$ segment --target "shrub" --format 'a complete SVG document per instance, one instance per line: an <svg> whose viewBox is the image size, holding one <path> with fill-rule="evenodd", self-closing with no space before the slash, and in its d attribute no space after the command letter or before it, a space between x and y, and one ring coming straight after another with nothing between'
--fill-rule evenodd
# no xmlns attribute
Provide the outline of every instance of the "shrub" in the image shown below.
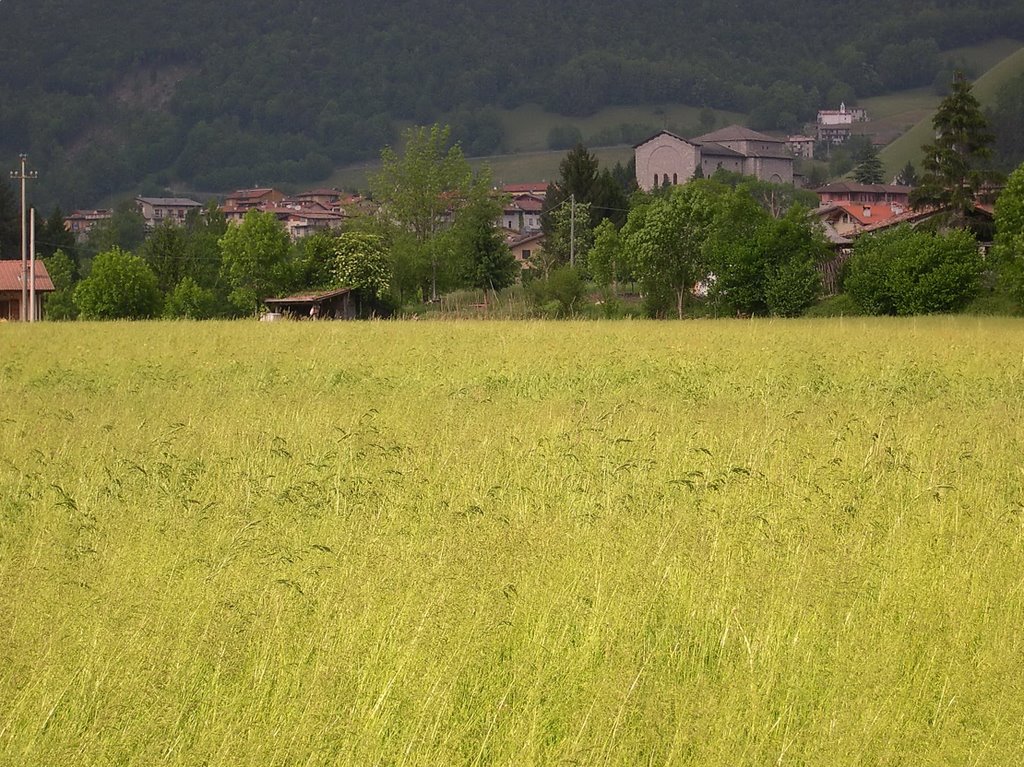
<svg viewBox="0 0 1024 767"><path fill-rule="evenodd" d="M585 286L578 270L572 267L566 266L552 271L547 279L536 279L529 283L529 290L535 304L548 316L564 317L574 314L581 307L585 294Z"/></svg>
<svg viewBox="0 0 1024 767"><path fill-rule="evenodd" d="M844 288L862 310L869 314L886 314L905 315L956 311L963 308L978 293L983 264L973 235L961 229L944 234L916 231L905 226L890 231L861 238L847 266Z"/></svg>
<svg viewBox="0 0 1024 767"><path fill-rule="evenodd" d="M805 311L804 316L809 317L829 317L858 316L864 313L853 299L847 294L842 294L832 296L812 306Z"/></svg>
<svg viewBox="0 0 1024 767"><path fill-rule="evenodd" d="M206 319L213 317L216 311L216 297L212 290L201 288L191 277L186 277L167 295L163 314L165 318Z"/></svg>

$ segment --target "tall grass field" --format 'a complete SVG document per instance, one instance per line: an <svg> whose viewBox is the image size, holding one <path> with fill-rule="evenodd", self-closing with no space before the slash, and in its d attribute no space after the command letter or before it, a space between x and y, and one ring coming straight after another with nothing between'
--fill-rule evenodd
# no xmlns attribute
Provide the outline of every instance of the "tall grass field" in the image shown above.
<svg viewBox="0 0 1024 767"><path fill-rule="evenodd" d="M865 765L1014 765L1024 762L1024 325L1010 319L928 318L912 320L505 322L14 324L0 326L0 765Z"/></svg>

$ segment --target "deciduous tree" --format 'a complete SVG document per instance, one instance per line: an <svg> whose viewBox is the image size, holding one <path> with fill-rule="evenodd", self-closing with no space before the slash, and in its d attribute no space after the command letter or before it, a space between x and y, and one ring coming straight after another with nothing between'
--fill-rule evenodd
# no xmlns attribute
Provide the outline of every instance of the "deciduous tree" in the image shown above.
<svg viewBox="0 0 1024 767"><path fill-rule="evenodd" d="M404 150L401 156L390 147L386 147L381 153L382 171L370 180L374 197L382 204L383 215L397 226L411 231L420 248L428 253L430 266L429 283L432 301L438 297L438 275L440 268L441 249L429 247L429 243L465 203L473 176L471 168L458 144L450 145L450 128L436 124L428 127L409 128L403 135Z"/></svg>
<svg viewBox="0 0 1024 767"><path fill-rule="evenodd" d="M117 248L127 251L133 251L141 245L146 238L146 226L144 218L137 208L133 200L127 199L118 203L112 211L110 219L99 224L90 231L87 242L90 251L97 252L107 251Z"/></svg>
<svg viewBox="0 0 1024 767"><path fill-rule="evenodd" d="M995 214L996 231L994 253L1005 281L1018 302L1024 303L1024 163L1008 176L1007 182L996 203Z"/></svg>
<svg viewBox="0 0 1024 767"><path fill-rule="evenodd" d="M606 219L599 224L594 233L594 243L588 255L588 264L590 273L595 282L603 288L612 288L613 292L623 264L623 243L619 231L611 220Z"/></svg>
<svg viewBox="0 0 1024 767"><path fill-rule="evenodd" d="M709 271L703 252L703 246L714 220L715 200L722 188L710 181L693 181L683 186L673 187L668 194L655 196L651 201L631 212L626 247L635 266L635 272L645 291L650 296L656 297L669 290L674 297L678 317L683 319L688 299L697 283L707 278Z"/></svg>
<svg viewBox="0 0 1024 767"><path fill-rule="evenodd" d="M819 229L801 206L792 206L781 219L772 218L758 203L745 186L741 186L717 202L714 226L704 249L715 276L709 293L713 299L742 314L796 316L812 304L821 292L821 280L816 266L830 251Z"/></svg>
<svg viewBox="0 0 1024 767"><path fill-rule="evenodd" d="M140 319L152 317L158 312L161 298L155 275L143 259L116 247L95 256L89 276L77 285L74 291L74 303L84 319Z"/></svg>
<svg viewBox="0 0 1024 767"><path fill-rule="evenodd" d="M189 276L188 263L187 233L184 227L170 221L166 221L157 226L150 234L137 252L147 263L157 279L158 287L162 293L169 293L184 277Z"/></svg>
<svg viewBox="0 0 1024 767"><path fill-rule="evenodd" d="M172 319L190 319L197 320L208 319L216 315L217 307L217 300L213 290L201 287L191 276L186 276L173 288L165 298L163 316Z"/></svg>
<svg viewBox="0 0 1024 767"><path fill-rule="evenodd" d="M71 320L77 318L78 310L74 302L74 290L76 275L75 265L71 258L62 250L58 249L50 256L43 260L54 286L55 290L45 300L45 310L47 319L56 320Z"/></svg>
<svg viewBox="0 0 1024 767"><path fill-rule="evenodd" d="M512 284L519 275L519 267L501 233L495 226L495 221L501 216L502 206L501 201L489 193L489 184L485 176L475 182L469 203L460 212L451 231L450 241L461 280L467 286L484 290L500 290Z"/></svg>
<svg viewBox="0 0 1024 767"><path fill-rule="evenodd" d="M263 299L272 295L286 286L289 278L288 263L290 244L287 233L272 213L250 210L238 226L231 226L219 240L222 260L221 266L223 277L229 289L228 300L238 313L255 313L259 308Z"/></svg>
<svg viewBox="0 0 1024 767"><path fill-rule="evenodd" d="M390 291L391 270L387 251L383 240L380 236L364 232L350 231L341 234L335 241L335 279L338 286L350 287L360 292L369 298L378 300L385 299Z"/></svg>

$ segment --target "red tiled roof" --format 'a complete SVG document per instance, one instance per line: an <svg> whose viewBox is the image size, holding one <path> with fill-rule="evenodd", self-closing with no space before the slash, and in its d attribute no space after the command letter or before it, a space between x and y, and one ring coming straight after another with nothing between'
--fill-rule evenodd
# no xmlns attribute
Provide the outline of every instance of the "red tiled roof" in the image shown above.
<svg viewBox="0 0 1024 767"><path fill-rule="evenodd" d="M521 211L529 213L538 213L542 211L544 203L540 199L527 195L523 195L512 200L505 206L505 210L510 211Z"/></svg>
<svg viewBox="0 0 1024 767"><path fill-rule="evenodd" d="M0 265L0 291L20 291L22 284L22 260L1 260ZM56 289L42 261L37 259L35 266L35 283L37 292L49 292Z"/></svg>
<svg viewBox="0 0 1024 767"><path fill-rule="evenodd" d="M860 233L867 233L895 226L902 223L911 223L928 217L938 212L938 208L930 206L919 209L909 209L904 212L881 221L876 220L863 227Z"/></svg>
<svg viewBox="0 0 1024 767"><path fill-rule="evenodd" d="M548 182L537 182L535 183L505 184L501 188L502 192L510 195L531 194L542 198L546 196Z"/></svg>
<svg viewBox="0 0 1024 767"><path fill-rule="evenodd" d="M328 211L320 211L305 209L300 210L289 210L288 212L291 217L295 218L311 220L343 220L345 217L341 214Z"/></svg>
<svg viewBox="0 0 1024 767"><path fill-rule="evenodd" d="M537 240L545 238L543 232L529 232L508 239L508 243L510 247L515 247Z"/></svg>
<svg viewBox="0 0 1024 767"><path fill-rule="evenodd" d="M109 219L112 215L112 211L108 209L99 209L95 210L76 210L64 219L65 221L75 219L82 220L80 219L88 220Z"/></svg>
<svg viewBox="0 0 1024 767"><path fill-rule="evenodd" d="M275 190L271 188L255 188L253 189L244 189L238 190L227 196L226 200L257 200L274 192Z"/></svg>
<svg viewBox="0 0 1024 767"><path fill-rule="evenodd" d="M894 207L887 203L856 203L836 202L836 207L843 210L862 225L877 224L889 220L906 212L906 207L902 206Z"/></svg>

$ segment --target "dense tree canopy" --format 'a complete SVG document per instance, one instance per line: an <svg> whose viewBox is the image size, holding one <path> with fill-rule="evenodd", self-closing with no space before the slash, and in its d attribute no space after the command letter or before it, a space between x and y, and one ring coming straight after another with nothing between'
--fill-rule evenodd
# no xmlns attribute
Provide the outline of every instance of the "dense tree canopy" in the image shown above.
<svg viewBox="0 0 1024 767"><path fill-rule="evenodd" d="M371 298L382 299L388 295L390 288L390 267L388 254L383 239L376 235L363 232L347 232L334 240L334 277L336 285L353 288Z"/></svg>
<svg viewBox="0 0 1024 767"><path fill-rule="evenodd" d="M704 252L714 277L710 286L710 298L732 311L746 315L763 315L796 316L818 299L821 289L821 281L816 267L830 252L827 243L806 210L798 205L789 208L783 216L775 218L762 208L749 188L742 185L718 200L713 225L704 246Z"/></svg>

